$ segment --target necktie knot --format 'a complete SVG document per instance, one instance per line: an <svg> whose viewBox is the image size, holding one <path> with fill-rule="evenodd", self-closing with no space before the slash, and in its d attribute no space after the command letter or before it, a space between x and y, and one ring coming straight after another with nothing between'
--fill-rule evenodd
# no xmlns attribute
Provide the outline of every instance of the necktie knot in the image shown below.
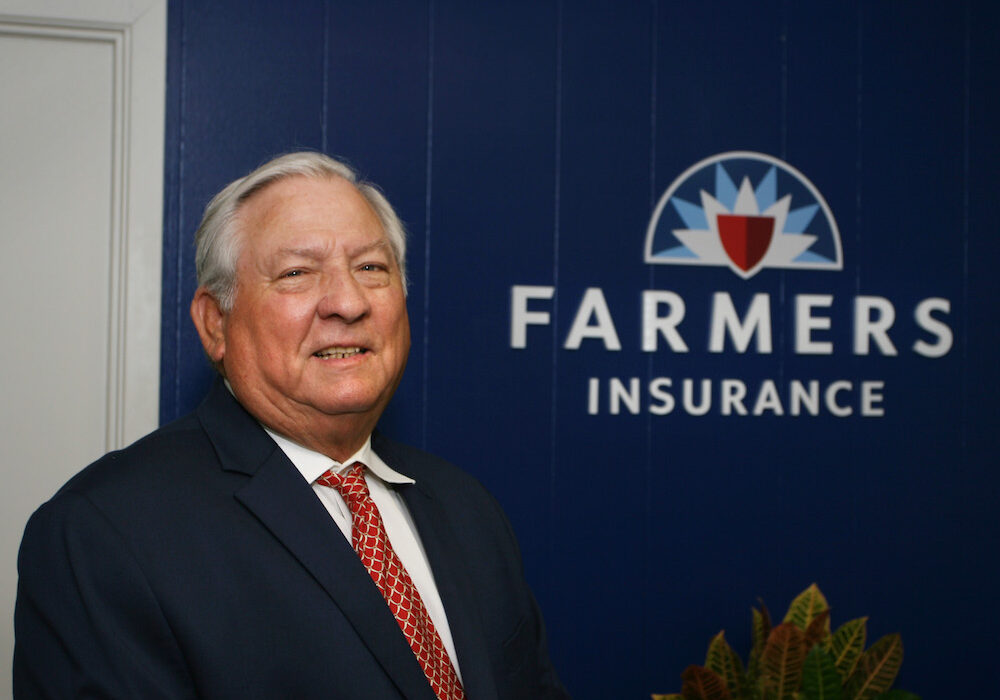
<svg viewBox="0 0 1000 700"><path fill-rule="evenodd" d="M352 513L357 513L359 506L371 498L364 476L365 465L356 461L350 468L343 473L339 473L329 470L316 480L319 484L336 489L346 501Z"/></svg>

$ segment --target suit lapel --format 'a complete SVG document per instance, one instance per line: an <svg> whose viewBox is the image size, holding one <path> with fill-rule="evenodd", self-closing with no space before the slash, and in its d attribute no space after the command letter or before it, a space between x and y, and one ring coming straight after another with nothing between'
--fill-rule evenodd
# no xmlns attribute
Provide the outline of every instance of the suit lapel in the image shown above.
<svg viewBox="0 0 1000 700"><path fill-rule="evenodd" d="M435 696L391 612L359 559L309 486L283 453L251 416L245 412L219 381L198 412L204 426L215 446L224 469L246 473L251 479L233 494L289 551L327 592L406 698L434 700Z"/></svg>

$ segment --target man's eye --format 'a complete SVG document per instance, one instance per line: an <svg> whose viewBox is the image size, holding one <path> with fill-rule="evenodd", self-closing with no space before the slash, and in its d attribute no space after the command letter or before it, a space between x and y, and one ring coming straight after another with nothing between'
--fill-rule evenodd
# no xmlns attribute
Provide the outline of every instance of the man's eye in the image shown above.
<svg viewBox="0 0 1000 700"><path fill-rule="evenodd" d="M304 271L297 269L291 270L286 272L281 275L281 277L286 278L297 277L302 275Z"/></svg>
<svg viewBox="0 0 1000 700"><path fill-rule="evenodd" d="M386 269L384 266L378 264L372 263L371 263L360 266L361 271L370 272L382 271Z"/></svg>

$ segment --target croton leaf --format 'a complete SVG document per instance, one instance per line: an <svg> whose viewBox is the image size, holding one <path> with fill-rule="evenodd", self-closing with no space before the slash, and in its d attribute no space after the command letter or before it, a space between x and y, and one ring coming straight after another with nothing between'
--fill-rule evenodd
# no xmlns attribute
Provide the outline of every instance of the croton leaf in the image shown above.
<svg viewBox="0 0 1000 700"><path fill-rule="evenodd" d="M863 652L866 641L866 628L867 616L848 621L841 625L831 637L828 647L838 671L844 679L849 678L854 671L856 665Z"/></svg>
<svg viewBox="0 0 1000 700"><path fill-rule="evenodd" d="M830 634L829 610L824 610L812 620L806 629L804 637L807 649L823 642Z"/></svg>
<svg viewBox="0 0 1000 700"><path fill-rule="evenodd" d="M920 697L915 694L906 691L895 689L877 696L874 700L921 700Z"/></svg>
<svg viewBox="0 0 1000 700"><path fill-rule="evenodd" d="M820 647L814 646L808 654L804 662L802 684L803 696L804 700L841 700L842 696L841 691L842 679L837 671L832 656Z"/></svg>
<svg viewBox="0 0 1000 700"><path fill-rule="evenodd" d="M829 609L829 605L817 585L813 583L796 597L790 605L783 622L795 624L801 631L805 631L816 617ZM826 631L829 632L829 623L827 618Z"/></svg>
<svg viewBox="0 0 1000 700"><path fill-rule="evenodd" d="M705 666L719 675L732 695L738 699L746 696L747 681L741 660L725 639L724 631L720 631L711 641L706 656Z"/></svg>
<svg viewBox="0 0 1000 700"><path fill-rule="evenodd" d="M804 633L793 623L783 623L774 628L769 636L761 658L761 674L758 682L768 700L794 700L794 695L801 685L803 666L807 651L804 641Z"/></svg>
<svg viewBox="0 0 1000 700"><path fill-rule="evenodd" d="M732 700L731 695L722 678L716 672L703 667L691 665L682 673L682 682L681 695L684 700Z"/></svg>
<svg viewBox="0 0 1000 700"><path fill-rule="evenodd" d="M747 671L748 683L755 685L760 673L760 659L765 645L772 628L769 612L761 600L761 610L752 607L752 645L748 658Z"/></svg>
<svg viewBox="0 0 1000 700"><path fill-rule="evenodd" d="M903 659L903 649L900 634L890 634L877 641L859 659L854 672L850 677L844 687L846 700L871 700L890 689L897 675Z"/></svg>
<svg viewBox="0 0 1000 700"><path fill-rule="evenodd" d="M651 700L683 700L683 696L679 694L651 694Z"/></svg>

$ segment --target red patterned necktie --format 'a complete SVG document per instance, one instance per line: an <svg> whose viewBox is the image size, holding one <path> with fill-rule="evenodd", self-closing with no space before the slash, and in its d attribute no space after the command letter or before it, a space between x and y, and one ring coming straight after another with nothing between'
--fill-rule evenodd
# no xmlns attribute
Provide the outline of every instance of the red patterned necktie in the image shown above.
<svg viewBox="0 0 1000 700"><path fill-rule="evenodd" d="M413 582L389 542L380 513L370 495L364 476L364 464L356 463L342 475L328 471L318 478L317 483L336 489L345 500L352 514L352 545L389 606L432 688L440 700L464 700L464 690L440 637Z"/></svg>

